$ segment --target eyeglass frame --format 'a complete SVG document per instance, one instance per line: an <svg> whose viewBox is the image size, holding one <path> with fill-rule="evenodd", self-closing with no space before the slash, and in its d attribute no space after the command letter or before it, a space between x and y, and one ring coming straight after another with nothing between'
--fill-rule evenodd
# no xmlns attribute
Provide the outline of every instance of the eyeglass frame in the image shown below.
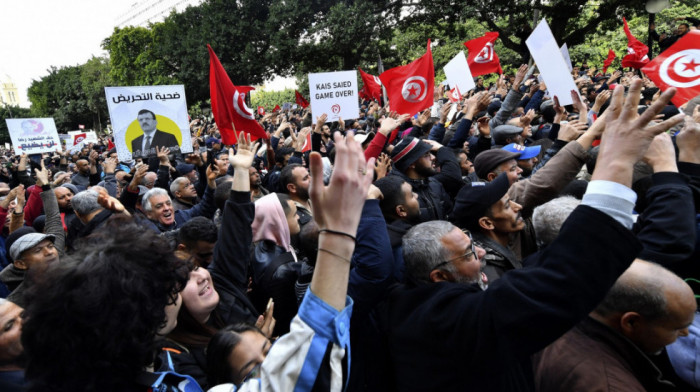
<svg viewBox="0 0 700 392"><path fill-rule="evenodd" d="M463 229L461 230L470 240L470 249L464 254L460 256L451 259L445 260L434 266L432 270L438 269L444 265L448 264L461 258L467 258L470 262L473 255L476 259L476 250L474 241L472 236L469 230Z"/></svg>

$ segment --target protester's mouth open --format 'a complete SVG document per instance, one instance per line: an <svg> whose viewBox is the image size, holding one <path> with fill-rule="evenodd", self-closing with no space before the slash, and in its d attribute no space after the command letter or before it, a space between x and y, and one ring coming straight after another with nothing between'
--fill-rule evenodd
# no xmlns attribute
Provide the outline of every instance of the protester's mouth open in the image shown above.
<svg viewBox="0 0 700 392"><path fill-rule="evenodd" d="M207 296L211 295L213 291L210 284L206 284L206 286L199 292L199 296Z"/></svg>

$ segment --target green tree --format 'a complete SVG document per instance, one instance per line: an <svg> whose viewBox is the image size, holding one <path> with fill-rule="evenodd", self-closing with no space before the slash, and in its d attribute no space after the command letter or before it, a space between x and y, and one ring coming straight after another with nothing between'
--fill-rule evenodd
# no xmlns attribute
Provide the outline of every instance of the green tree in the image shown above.
<svg viewBox="0 0 700 392"><path fill-rule="evenodd" d="M34 116L31 110L26 108L22 108L18 106L14 106L0 105L0 143L11 143L11 140L5 119L18 118L30 118Z"/></svg>
<svg viewBox="0 0 700 392"><path fill-rule="evenodd" d="M85 94L88 108L93 113L93 129L101 131L104 123L108 118L108 110L105 95L105 87L112 85L109 61L106 57L93 57L81 66L81 76L80 74L81 87Z"/></svg>
<svg viewBox="0 0 700 392"><path fill-rule="evenodd" d="M58 69L54 67L50 68L48 75L33 81L28 90L28 96L32 104L31 108L35 115L42 117L53 117L59 131L77 130L79 124L93 124L93 115L89 108L87 96L82 88L81 79L81 66L70 66Z"/></svg>
<svg viewBox="0 0 700 392"><path fill-rule="evenodd" d="M251 105L253 110L256 110L258 106L263 106L267 112L271 112L277 104L281 107L286 102L295 102L295 94L294 89L286 89L282 91L253 91L251 95Z"/></svg>

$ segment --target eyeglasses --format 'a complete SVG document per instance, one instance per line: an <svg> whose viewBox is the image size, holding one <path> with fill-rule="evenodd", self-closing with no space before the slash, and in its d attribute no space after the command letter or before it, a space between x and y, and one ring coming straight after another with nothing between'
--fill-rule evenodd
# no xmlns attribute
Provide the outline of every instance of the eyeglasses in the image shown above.
<svg viewBox="0 0 700 392"><path fill-rule="evenodd" d="M241 382L241 384L242 384L251 379L255 378L259 378L261 373L261 367L262 363L259 363L248 372Z"/></svg>
<svg viewBox="0 0 700 392"><path fill-rule="evenodd" d="M476 258L476 250L474 242L471 233L467 230L462 230L463 233L467 235L470 240L470 249L464 254L455 258L443 261L435 266L434 265L433 270L437 269L447 264L460 259L464 258L468 261L472 261L472 257Z"/></svg>

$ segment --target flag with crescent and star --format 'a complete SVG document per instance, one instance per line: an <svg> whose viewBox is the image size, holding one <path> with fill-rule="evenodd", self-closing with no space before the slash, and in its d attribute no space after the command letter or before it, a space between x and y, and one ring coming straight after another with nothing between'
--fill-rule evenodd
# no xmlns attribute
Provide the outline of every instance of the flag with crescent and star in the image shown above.
<svg viewBox="0 0 700 392"><path fill-rule="evenodd" d="M245 104L245 97L253 88L249 86L234 86L212 48L207 44L210 57L210 91L213 116L221 134L224 145L232 145L237 143L237 133L242 131L251 135L251 139L267 138L265 131L255 119L254 112Z"/></svg>
<svg viewBox="0 0 700 392"><path fill-rule="evenodd" d="M678 108L700 94L700 31L694 30L688 32L674 44L663 52L641 70L663 91L674 86L678 90L671 102Z"/></svg>
<svg viewBox="0 0 700 392"><path fill-rule="evenodd" d="M650 61L647 55L649 48L633 36L624 17L623 16L624 31L628 40L628 45L627 50L628 54L623 57L621 67L631 67L637 69L641 68Z"/></svg>
<svg viewBox="0 0 700 392"><path fill-rule="evenodd" d="M390 109L400 114L408 114L412 115L433 105L434 91L434 67L430 43L428 39L426 54L418 59L406 65L392 68L382 73L379 77L383 86L386 88L389 101Z"/></svg>
<svg viewBox="0 0 700 392"><path fill-rule="evenodd" d="M365 97L368 97L368 99L375 99L378 101L380 101L382 97L381 80L376 76L368 74L358 67L363 83L363 93Z"/></svg>
<svg viewBox="0 0 700 392"><path fill-rule="evenodd" d="M500 65L500 60L494 49L495 41L499 36L499 32L486 32L483 36L463 43L468 50L468 55L467 62L472 75L474 77L491 73L503 73L502 69Z"/></svg>

